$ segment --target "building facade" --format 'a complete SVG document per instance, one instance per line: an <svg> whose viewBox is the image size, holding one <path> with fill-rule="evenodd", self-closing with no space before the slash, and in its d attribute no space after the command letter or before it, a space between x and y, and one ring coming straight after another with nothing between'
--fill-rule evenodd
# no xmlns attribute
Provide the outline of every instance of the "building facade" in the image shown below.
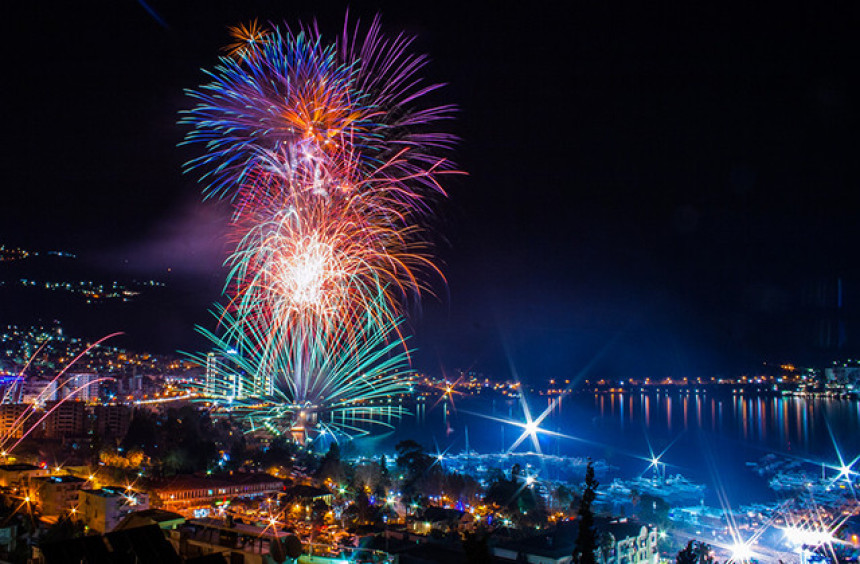
<svg viewBox="0 0 860 564"><path fill-rule="evenodd" d="M46 438L55 439L61 439L67 437L77 437L84 436L87 431L86 420L86 405L83 401L71 400L60 403L49 403L46 407L50 413L46 417L44 423L44 433Z"/></svg>
<svg viewBox="0 0 860 564"><path fill-rule="evenodd" d="M33 478L30 482L30 497L39 507L43 515L57 516L75 511L78 504L79 492L88 482L81 478L69 475L60 476L46 476Z"/></svg>
<svg viewBox="0 0 860 564"><path fill-rule="evenodd" d="M104 487L96 490L80 490L78 501L78 514L85 525L91 529L100 533L111 532L121 520L132 512L149 508L149 495L128 488L114 487Z"/></svg>
<svg viewBox="0 0 860 564"><path fill-rule="evenodd" d="M154 487L152 491L157 494L162 506L168 510L180 512L204 505L208 506L214 501L236 497L251 497L276 494L283 492L284 486L283 480L264 473L234 475L226 478L209 477L189 475L178 476Z"/></svg>

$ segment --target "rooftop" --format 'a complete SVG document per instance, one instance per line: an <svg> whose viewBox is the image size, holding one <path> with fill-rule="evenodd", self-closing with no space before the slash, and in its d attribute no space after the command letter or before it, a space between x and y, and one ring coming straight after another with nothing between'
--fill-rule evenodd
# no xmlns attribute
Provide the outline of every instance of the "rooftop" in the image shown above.
<svg viewBox="0 0 860 564"><path fill-rule="evenodd" d="M162 528L174 528L179 525L183 524L186 520L182 515L166 510L154 508L133 512L124 517L122 521L116 526L115 531L140 527L148 525L155 524Z"/></svg>
<svg viewBox="0 0 860 564"><path fill-rule="evenodd" d="M151 519L156 522L160 522L178 520L184 520L185 518L180 514L170 511L154 508L138 511L130 514L136 516Z"/></svg>
<svg viewBox="0 0 860 564"><path fill-rule="evenodd" d="M40 468L31 464L23 463L16 463L14 464L6 464L0 465L0 470L10 472L30 471L35 470L39 470Z"/></svg>
<svg viewBox="0 0 860 564"><path fill-rule="evenodd" d="M426 508L421 516L422 520L430 522L453 521L459 520L464 514L464 512L455 509L451 509L434 506L431 506Z"/></svg>
<svg viewBox="0 0 860 564"><path fill-rule="evenodd" d="M126 564L130 562L158 564L180 564L180 559L157 525L151 525L122 531L111 532L104 536L88 536L51 543L45 543L40 546L46 564L78 564L82 563L117 564Z"/></svg>
<svg viewBox="0 0 860 564"><path fill-rule="evenodd" d="M276 531L273 527L261 527L245 523L239 523L235 522L231 524L221 519L207 517L196 519L188 520L187 524L195 528L227 531L231 531L241 535L252 536L256 538L263 538L270 539L276 537ZM277 534L278 538L285 538L293 533L278 529Z"/></svg>
<svg viewBox="0 0 860 564"><path fill-rule="evenodd" d="M237 473L233 475L205 476L194 474L178 475L172 478L152 483L153 489L164 491L174 491L224 488L247 485L265 484L269 483L282 485L284 480L265 473Z"/></svg>
<svg viewBox="0 0 860 564"><path fill-rule="evenodd" d="M116 486L108 486L98 489L81 490L87 493L101 497L126 497L131 494L139 494L140 492Z"/></svg>
<svg viewBox="0 0 860 564"><path fill-rule="evenodd" d="M53 476L47 476L37 477L32 480L36 482L53 483L85 483L88 481L82 478L70 475L57 475Z"/></svg>

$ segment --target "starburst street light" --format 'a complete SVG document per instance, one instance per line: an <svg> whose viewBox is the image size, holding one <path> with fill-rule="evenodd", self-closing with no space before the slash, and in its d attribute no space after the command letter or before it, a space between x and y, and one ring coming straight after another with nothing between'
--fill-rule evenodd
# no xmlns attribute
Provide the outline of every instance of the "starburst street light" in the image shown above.
<svg viewBox="0 0 860 564"><path fill-rule="evenodd" d="M450 445L443 450L439 449L438 442L437 444L434 436L434 443L436 452L433 456L434 460L433 459L432 465L438 465L442 466L446 455L448 451L452 445Z"/></svg>
<svg viewBox="0 0 860 564"><path fill-rule="evenodd" d="M508 455L513 452L526 440L530 438L535 454L542 455L538 434L542 435L588 442L583 439L549 430L541 427L543 422L556 408L561 400L569 391L565 392L552 400L545 410L540 413L537 417L533 417L524 392L520 393L519 401L523 412L524 420L507 419L470 411L465 412L479 417L520 428L522 431L507 450ZM522 390L519 380L515 378L517 383L517 387Z"/></svg>
<svg viewBox="0 0 860 564"><path fill-rule="evenodd" d="M856 459L851 465L847 465L843 463L839 468L839 473L837 477L837 480L844 478L850 480L851 474L856 474L856 472L852 470L852 466Z"/></svg>
<svg viewBox="0 0 860 564"><path fill-rule="evenodd" d="M836 465L824 464L824 466L837 472L837 476L830 481L831 485L841 481L846 482L851 491L852 495L856 495L854 491L854 479L859 473L852 468L860 461L860 455L849 461L846 460L838 444L832 429L828 421L827 428L833 447L837 456L838 463Z"/></svg>
<svg viewBox="0 0 860 564"><path fill-rule="evenodd" d="M575 437L548 430L541 427L542 423L551 412L555 409L558 400L553 400L547 408L536 417L533 418L526 399L521 393L520 400L525 420L524 422L514 421L503 421L521 428L523 431L508 449L508 453L515 451L526 439L530 439L535 452L542 455L538 434L563 438L576 439Z"/></svg>
<svg viewBox="0 0 860 564"><path fill-rule="evenodd" d="M464 376L459 376L454 382L450 382L446 379L443 384L432 387L442 393L436 401L431 405L431 409L435 408L440 403L450 403L451 409L456 411L456 406L454 400L454 395L465 395L464 392L457 390L457 388Z"/></svg>
<svg viewBox="0 0 860 564"><path fill-rule="evenodd" d="M753 551L748 542L740 542L738 541L729 547L731 552L729 562L739 564L749 562L753 557Z"/></svg>
<svg viewBox="0 0 860 564"><path fill-rule="evenodd" d="M795 551L809 551L828 554L832 557L833 561L837 561L835 545L845 543L836 537L836 533L852 515L854 511L847 511L840 514L832 515L818 504L813 495L804 503L802 512L790 511L785 511L785 518L786 526L782 528L785 538Z"/></svg>

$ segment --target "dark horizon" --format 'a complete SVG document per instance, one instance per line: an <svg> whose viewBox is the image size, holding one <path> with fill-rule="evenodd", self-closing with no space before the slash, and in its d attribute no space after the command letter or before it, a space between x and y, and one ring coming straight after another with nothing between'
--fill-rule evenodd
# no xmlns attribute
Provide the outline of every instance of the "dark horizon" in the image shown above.
<svg viewBox="0 0 860 564"><path fill-rule="evenodd" d="M509 377L512 366L525 381L578 373L596 359L594 373L610 377L646 372L658 376L710 375L751 369L765 361L809 363L860 356L860 268L850 252L860 239L851 190L857 185L858 82L855 61L856 6L772 10L743 6L613 9L596 3L565 8L488 10L466 5L409 6L380 2L349 9L365 22L379 10L387 33L416 33L416 51L429 54L428 81L447 82L438 99L461 107L452 129L463 139L453 157L468 176L451 178L433 230L445 279L409 316L416 369L430 374L470 368L498 377ZM223 284L225 205L202 201L194 175L181 175L181 165L193 152L176 146L186 131L176 124L178 111L192 104L181 91L198 85L228 39L226 26L256 18L295 25L316 17L325 33L338 32L347 7L258 1L238 4L131 2L93 6L18 6L12 38L10 128L14 140L2 156L7 180L0 243L76 251L96 271L169 280L175 292L154 309L92 323L130 332L129 346L165 351L203 346L192 326L212 322L206 311Z"/></svg>

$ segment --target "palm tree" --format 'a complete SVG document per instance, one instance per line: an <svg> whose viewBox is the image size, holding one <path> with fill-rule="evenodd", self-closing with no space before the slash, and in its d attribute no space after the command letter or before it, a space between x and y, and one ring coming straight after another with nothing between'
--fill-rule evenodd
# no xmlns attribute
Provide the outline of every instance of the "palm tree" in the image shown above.
<svg viewBox="0 0 860 564"><path fill-rule="evenodd" d="M711 554L712 551L711 546L704 542L690 540L684 549L679 552L676 557L676 564L710 564L715 562Z"/></svg>

